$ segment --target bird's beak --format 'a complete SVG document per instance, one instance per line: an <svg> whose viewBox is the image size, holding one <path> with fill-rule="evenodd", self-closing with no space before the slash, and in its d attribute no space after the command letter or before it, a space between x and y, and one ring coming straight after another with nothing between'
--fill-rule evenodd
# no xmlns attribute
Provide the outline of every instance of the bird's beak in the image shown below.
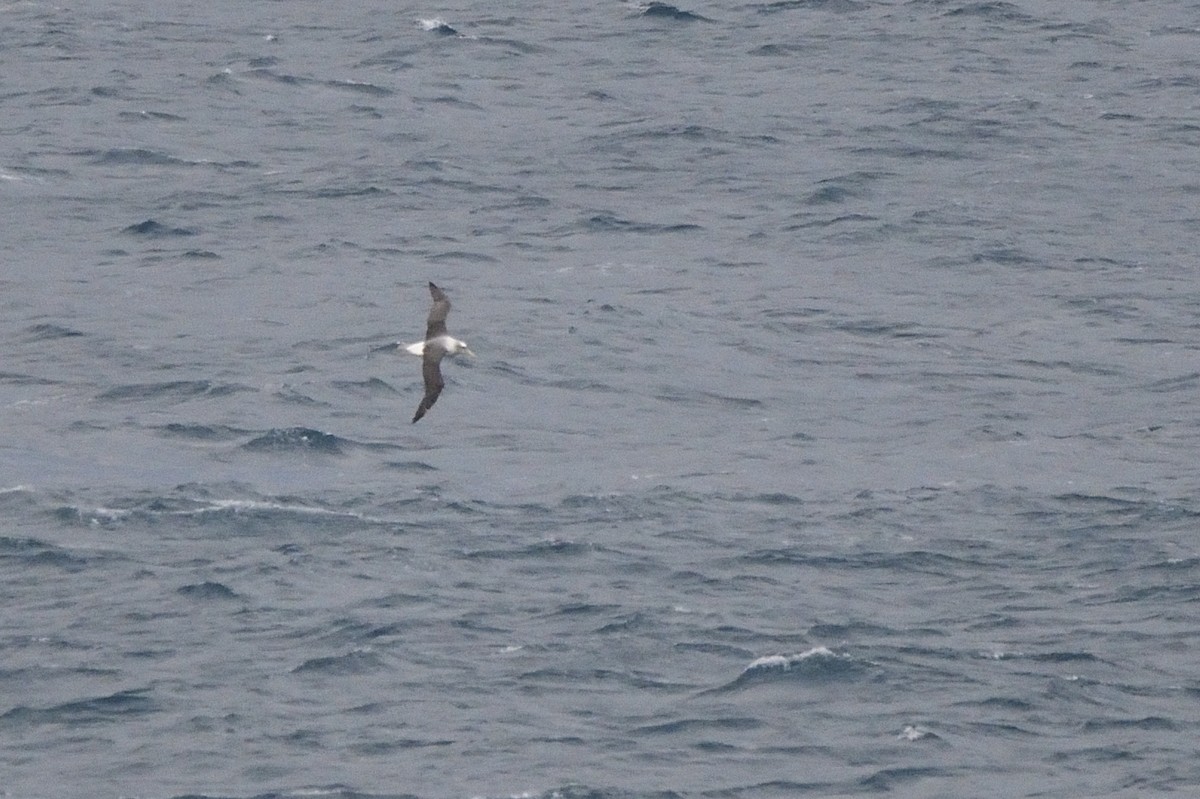
<svg viewBox="0 0 1200 799"><path fill-rule="evenodd" d="M476 356L470 349L464 346L462 351L469 356L473 358L477 357Z"/></svg>

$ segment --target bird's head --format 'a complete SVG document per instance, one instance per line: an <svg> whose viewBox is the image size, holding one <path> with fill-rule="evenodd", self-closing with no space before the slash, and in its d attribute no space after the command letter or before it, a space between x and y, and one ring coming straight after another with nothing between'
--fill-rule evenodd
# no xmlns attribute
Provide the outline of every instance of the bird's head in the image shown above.
<svg viewBox="0 0 1200 799"><path fill-rule="evenodd" d="M452 344L453 348L452 354L456 355L462 353L467 355L473 358L477 356L470 350L465 341L455 339Z"/></svg>

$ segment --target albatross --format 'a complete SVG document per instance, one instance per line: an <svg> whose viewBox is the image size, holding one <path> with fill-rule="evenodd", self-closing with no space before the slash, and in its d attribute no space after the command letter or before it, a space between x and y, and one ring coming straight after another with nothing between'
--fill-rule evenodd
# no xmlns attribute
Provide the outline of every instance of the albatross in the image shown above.
<svg viewBox="0 0 1200 799"><path fill-rule="evenodd" d="M404 346L405 350L422 358L422 371L425 393L411 422L416 423L427 413L437 400L444 386L440 363L445 355L455 356L460 352L475 357L465 342L449 336L446 329L446 318L452 306L442 290L431 281L428 285L433 302L428 318L425 340Z"/></svg>

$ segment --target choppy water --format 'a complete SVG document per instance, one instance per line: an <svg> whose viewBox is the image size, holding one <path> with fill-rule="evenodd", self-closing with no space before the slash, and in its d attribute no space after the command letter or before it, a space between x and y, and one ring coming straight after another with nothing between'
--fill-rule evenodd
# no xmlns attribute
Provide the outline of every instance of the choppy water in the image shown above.
<svg viewBox="0 0 1200 799"><path fill-rule="evenodd" d="M636 6L619 2L442 6L304 3L8 3L0 8L0 600L0 795L11 797L444 797L1107 796L1188 795L1200 781L1200 526L1196 253L1200 251L1200 10L1188 2L797 1ZM451 329L481 357L445 365L448 387L421 424L408 424L421 393L418 361L371 350L422 334L431 278L452 296Z"/></svg>

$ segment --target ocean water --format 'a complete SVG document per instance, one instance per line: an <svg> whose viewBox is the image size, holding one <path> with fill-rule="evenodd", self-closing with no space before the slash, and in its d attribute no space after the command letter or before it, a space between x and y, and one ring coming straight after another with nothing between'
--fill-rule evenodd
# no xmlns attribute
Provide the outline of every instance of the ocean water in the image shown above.
<svg viewBox="0 0 1200 799"><path fill-rule="evenodd" d="M617 799L815 797L1188 797L1200 788L1200 427L1195 396L1200 385L1200 9L1191 3L808 0L729 3L167 3L102 1L65 6L33 1L0 5L0 797L18 799L249 797ZM422 392L418 360L379 348L422 336L432 279L452 298L449 328L479 355L445 362L446 390L425 420L409 423Z"/></svg>

